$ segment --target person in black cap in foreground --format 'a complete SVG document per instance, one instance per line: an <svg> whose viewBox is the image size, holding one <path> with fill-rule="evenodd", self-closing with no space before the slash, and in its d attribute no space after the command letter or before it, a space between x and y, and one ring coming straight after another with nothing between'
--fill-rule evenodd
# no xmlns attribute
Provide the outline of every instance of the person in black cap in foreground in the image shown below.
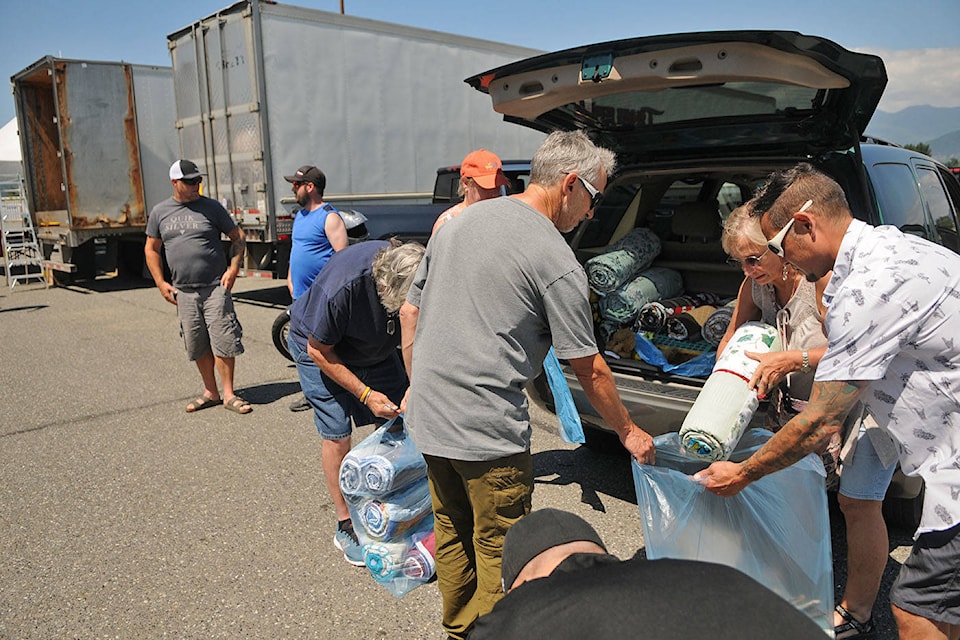
<svg viewBox="0 0 960 640"><path fill-rule="evenodd" d="M636 556L623 562L609 553L594 528L575 514L555 509L541 509L524 516L507 531L503 547L502 574L505 595L488 614L478 618L469 640L547 638L554 640L598 640L636 637L648 640L686 640L699 637L714 640L770 639L791 640L823 638L824 633L811 619L758 582L733 568L706 562L670 559L650 560Z"/></svg>

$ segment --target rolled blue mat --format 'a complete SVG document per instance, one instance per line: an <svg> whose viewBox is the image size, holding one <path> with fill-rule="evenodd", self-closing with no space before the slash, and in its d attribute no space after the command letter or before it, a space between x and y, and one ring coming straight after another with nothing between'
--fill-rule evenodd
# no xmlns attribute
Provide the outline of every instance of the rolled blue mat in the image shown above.
<svg viewBox="0 0 960 640"><path fill-rule="evenodd" d="M604 319L624 325L633 323L643 306L654 301L679 295L683 289L682 276L676 271L662 267L653 267L642 272L631 281L601 298L599 302L600 313Z"/></svg>
<svg viewBox="0 0 960 640"><path fill-rule="evenodd" d="M359 506L358 510L363 528L372 539L389 540L413 527L424 517L431 512L431 498L427 479L423 478L384 498L366 501Z"/></svg>
<svg viewBox="0 0 960 640"><path fill-rule="evenodd" d="M649 267L661 250L660 238L651 230L644 227L633 230L608 248L604 253L587 260L584 266L591 288L602 294L611 292L630 280L638 273Z"/></svg>
<svg viewBox="0 0 960 640"><path fill-rule="evenodd" d="M364 488L361 469L362 469L362 462L353 452L349 452L341 463L339 475L339 484L342 493L346 495L355 496L360 494Z"/></svg>

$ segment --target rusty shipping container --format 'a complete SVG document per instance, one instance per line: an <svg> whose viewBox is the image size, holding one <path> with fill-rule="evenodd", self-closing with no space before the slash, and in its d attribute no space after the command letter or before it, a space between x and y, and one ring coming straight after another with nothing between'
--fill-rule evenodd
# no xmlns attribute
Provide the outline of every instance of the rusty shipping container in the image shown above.
<svg viewBox="0 0 960 640"><path fill-rule="evenodd" d="M35 222L48 267L61 272L80 272L88 276L113 271L121 261L135 271L141 263L146 218L153 205L171 195L167 168L177 156L172 70L168 67L64 59L47 56L12 76L23 161L27 204Z"/></svg>

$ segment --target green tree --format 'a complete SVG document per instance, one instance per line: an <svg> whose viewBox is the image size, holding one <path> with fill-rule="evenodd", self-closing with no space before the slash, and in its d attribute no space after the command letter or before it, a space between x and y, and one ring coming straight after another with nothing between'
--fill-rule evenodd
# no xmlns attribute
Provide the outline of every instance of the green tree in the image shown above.
<svg viewBox="0 0 960 640"><path fill-rule="evenodd" d="M952 155L946 162L946 166L953 168L954 167L960 167L960 159Z"/></svg>
<svg viewBox="0 0 960 640"><path fill-rule="evenodd" d="M927 155L931 155L932 150L929 144L921 142L914 144L906 144L902 146L907 149L921 153Z"/></svg>

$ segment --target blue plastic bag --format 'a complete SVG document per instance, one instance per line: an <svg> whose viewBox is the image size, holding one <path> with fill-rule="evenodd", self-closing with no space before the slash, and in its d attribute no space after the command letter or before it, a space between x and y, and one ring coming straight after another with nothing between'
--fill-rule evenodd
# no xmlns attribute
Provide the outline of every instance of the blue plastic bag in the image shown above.
<svg viewBox="0 0 960 640"><path fill-rule="evenodd" d="M656 466L633 462L633 472L648 559L669 558L702 560L731 566L759 581L809 616L828 634L833 634L833 593L831 540L822 463L817 455L811 454L795 464L752 483L737 495L727 498L714 495L692 479L691 475L709 466L705 462L687 457L682 450L677 432L655 437ZM760 448L773 434L762 429L751 429L746 432L731 457L731 461L742 461Z"/></svg>
<svg viewBox="0 0 960 640"><path fill-rule="evenodd" d="M557 357L552 346L551 346L544 361L544 369L551 392L553 396L556 413L559 421L561 438L566 442L572 444L581 444L585 442L581 419Z"/></svg>
<svg viewBox="0 0 960 640"><path fill-rule="evenodd" d="M635 337L635 348L641 359L649 364L660 367L664 372L691 377L706 377L712 372L716 358L716 351L711 351L703 353L685 362L676 365L669 363L661 350L641 334L637 333Z"/></svg>
<svg viewBox="0 0 960 640"><path fill-rule="evenodd" d="M339 481L363 554L366 567L374 579L397 597L401 597L414 588L428 581L435 573L433 519L425 462L404 428L399 416L378 428L349 452L341 464Z"/></svg>

